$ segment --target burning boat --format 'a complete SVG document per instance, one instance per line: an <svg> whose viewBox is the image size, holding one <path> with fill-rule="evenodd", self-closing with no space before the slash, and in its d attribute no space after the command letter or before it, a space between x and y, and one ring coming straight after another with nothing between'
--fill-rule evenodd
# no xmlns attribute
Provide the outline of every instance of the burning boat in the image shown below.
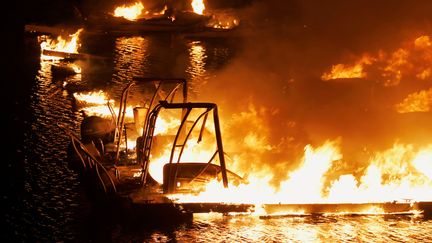
<svg viewBox="0 0 432 243"><path fill-rule="evenodd" d="M184 79L137 78L123 89L117 114L110 100L106 103L111 114L107 117L91 115L82 120L80 136L63 127L71 140L70 167L77 171L92 201L98 204L107 204L122 209L122 214L129 220L153 220L169 218L174 222L178 220L190 220L194 213L218 212L223 213L258 213L262 219L278 217L314 215L345 215L396 214L409 215L422 213L426 215L431 215L431 203L410 200L379 202L341 202L333 201L317 203L307 202L282 202L276 203L263 199L261 203L256 203L243 198L244 201L231 201L229 197L233 191L237 197L242 194L233 187L249 184L244 179L226 168L225 155L220 128L217 105L213 103L187 103L187 85ZM145 83L154 84L154 91L149 100L142 105L132 105L129 97L133 86ZM202 192L207 193L207 186L216 183L226 189L226 194L216 192L212 195L220 199L211 201L200 198ZM182 94L179 99L177 92ZM98 100L93 103L103 103ZM289 198L295 198L294 193Z"/></svg>
<svg viewBox="0 0 432 243"><path fill-rule="evenodd" d="M226 169L225 158L221 136L217 106L213 103L187 103L187 87L185 79L164 79L138 78L129 84L123 90L117 115L108 101L108 107L112 114L110 119L93 115L84 118L81 124L81 134L78 136L65 127L61 127L69 136L71 141L69 165L78 173L90 199L97 204L122 206L128 216L145 215L146 219L155 220L160 219L160 215L165 215L175 220L190 219L194 212L245 212L253 205L225 204L208 204L200 203L178 204L169 196L184 193L190 194L200 192L209 181L218 180L225 188L229 183L240 183L243 178ZM130 108L128 101L129 93L135 82L155 83L155 90L150 100L142 106L133 106L133 122L129 121L126 110ZM213 147L213 152L194 157L187 153L194 153L199 146ZM175 102L176 95L182 86L182 102ZM170 86L168 92L163 91L162 86Z"/></svg>

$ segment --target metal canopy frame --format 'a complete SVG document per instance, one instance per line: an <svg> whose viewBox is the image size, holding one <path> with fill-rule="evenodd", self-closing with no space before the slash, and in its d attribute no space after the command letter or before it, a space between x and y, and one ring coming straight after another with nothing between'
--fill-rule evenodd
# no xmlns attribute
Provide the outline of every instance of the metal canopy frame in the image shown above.
<svg viewBox="0 0 432 243"><path fill-rule="evenodd" d="M188 88L187 84L186 79L182 78L163 78L141 77L134 77L132 81L127 84L127 86L123 89L120 101L119 111L117 119L114 116L115 126L116 128L114 141L116 144L116 151L114 160L114 164L117 165L119 160L120 150L120 146L123 134L124 126L124 121L126 112L128 96L130 91L131 87L137 83L154 83L155 89L149 104L149 108L145 116L145 120L147 124L150 109L151 111L159 93L161 97L159 101L173 102L178 90L182 87L182 91L183 103L187 102L187 98ZM161 87L166 84L175 84L175 87L171 89L165 97L162 96ZM144 123L144 128L146 125Z"/></svg>
<svg viewBox="0 0 432 243"><path fill-rule="evenodd" d="M171 193L175 192L176 178L181 157L187 140L191 134L193 129L202 118L203 120L203 127L207 121L208 115L213 110L213 120L215 132L216 144L217 146L216 151L208 163L209 165L216 155L219 155L219 159L221 170L223 185L226 189L228 186L228 180L225 160L222 139L220 128L219 118L217 105L213 103L169 103L165 101L161 101L150 113L146 122L143 132L143 141L138 149L139 152L143 154L141 163L143 171L142 176L142 184L146 186L147 180L147 176L149 172L150 154L153 140L155 124L160 111L164 109L168 110L181 109L183 112L180 125L177 131L172 147L169 162L170 165L175 163L174 170L174 174L173 178L169 178L167 188L167 193ZM191 128L187 132L183 143L177 145L180 135L184 130L186 121L193 109L204 109L204 113L203 111L194 122ZM175 150L180 146L180 151L176 162L173 161ZM199 138L201 140L203 129L201 127ZM172 175L172 166L169 167L169 175Z"/></svg>

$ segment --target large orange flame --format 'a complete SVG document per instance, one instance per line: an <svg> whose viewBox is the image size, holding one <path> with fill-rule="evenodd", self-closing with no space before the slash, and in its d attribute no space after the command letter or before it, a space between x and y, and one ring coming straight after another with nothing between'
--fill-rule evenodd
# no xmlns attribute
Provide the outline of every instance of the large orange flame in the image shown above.
<svg viewBox="0 0 432 243"><path fill-rule="evenodd" d="M137 2L131 5L124 5L117 7L114 11L114 16L118 17L122 17L132 21L137 20L138 18L141 14L144 9L144 5L140 2Z"/></svg>
<svg viewBox="0 0 432 243"><path fill-rule="evenodd" d="M259 177L249 176L249 182L238 186L232 185L227 189L223 188L220 183L215 181L207 185L207 190L197 195L176 195L172 197L182 202L215 202L238 203L252 203L256 204L271 203L351 203L384 202L398 200L406 200L431 201L432 197L430 193L432 186L431 174L432 168L432 145L417 149L410 145L395 144L393 148L380 153L376 153L374 157L370 158L370 162L363 175L358 179L352 174L342 175L328 185L324 182L327 180L326 175L333 168L338 166L338 161L342 159L337 142L329 141L317 148L307 145L301 167L288 173L288 180L280 182L279 190L269 184L272 174Z"/></svg>

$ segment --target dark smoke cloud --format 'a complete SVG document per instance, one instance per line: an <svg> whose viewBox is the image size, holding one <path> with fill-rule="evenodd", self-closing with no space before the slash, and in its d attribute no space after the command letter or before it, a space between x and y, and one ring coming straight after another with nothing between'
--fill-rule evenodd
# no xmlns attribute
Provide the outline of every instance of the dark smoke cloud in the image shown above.
<svg viewBox="0 0 432 243"><path fill-rule="evenodd" d="M254 169L273 167L275 174L282 178L285 173L281 168L289 169L295 167L304 146L308 143L319 145L328 139L340 138L345 160L341 167L353 171L355 167L363 166L373 151L387 149L396 141L411 143L430 143L432 128L428 123L432 121L430 112L405 115L396 114L391 108L394 103L406 95L411 84L406 79L399 87L387 88L379 85L373 80L362 79L353 81L337 82L322 82L319 77L334 64L341 63L349 56L359 56L365 52L376 52L380 50L395 50L404 42L425 34L432 34L432 1L426 1L306 1L270 1L256 1L249 7L240 11L241 22L247 33L239 46L242 51L231 63L203 88L202 97L218 102L225 118L231 118L238 113L250 111L251 103L263 125L268 128L266 139L273 149L266 152L256 152L261 164ZM240 139L248 133L247 129L256 129L246 122L227 133L235 134L229 139ZM255 163L252 151L245 165ZM431 86L430 80L424 84Z"/></svg>

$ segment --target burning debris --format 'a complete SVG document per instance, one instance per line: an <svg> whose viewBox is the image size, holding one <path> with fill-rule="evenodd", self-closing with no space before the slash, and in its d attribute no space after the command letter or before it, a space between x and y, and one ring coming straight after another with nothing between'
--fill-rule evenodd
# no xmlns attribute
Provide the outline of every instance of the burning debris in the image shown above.
<svg viewBox="0 0 432 243"><path fill-rule="evenodd" d="M46 60L57 60L67 58L74 58L79 57L78 49L80 46L79 40L79 36L83 29L79 29L73 34L68 37L70 38L65 38L59 35L55 41L48 36L43 35L38 37L40 43L41 51L41 59Z"/></svg>

